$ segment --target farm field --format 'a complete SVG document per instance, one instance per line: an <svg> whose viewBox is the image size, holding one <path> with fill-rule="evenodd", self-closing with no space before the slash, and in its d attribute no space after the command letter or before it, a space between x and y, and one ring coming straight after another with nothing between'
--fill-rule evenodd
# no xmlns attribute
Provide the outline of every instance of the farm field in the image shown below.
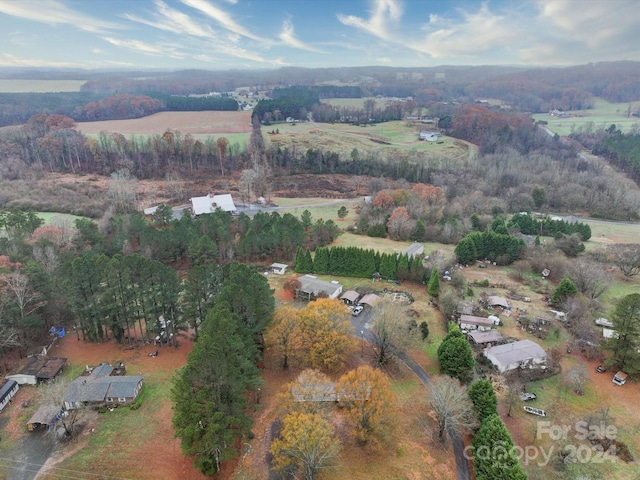
<svg viewBox="0 0 640 480"><path fill-rule="evenodd" d="M86 135L96 135L103 131L120 133L124 135L160 135L169 129L179 132L184 135L189 134L195 135L248 134L251 130L251 112L204 111L196 112L160 112L143 118L135 119L89 122L77 122L77 129Z"/></svg>
<svg viewBox="0 0 640 480"><path fill-rule="evenodd" d="M465 141L443 136L438 142L426 142L418 140L419 127L409 126L404 121L394 121L374 125L360 126L307 122L292 124L281 123L263 127L263 135L270 144L285 148L295 148L299 151L305 151L309 149L319 149L337 152L344 159L349 159L354 148L358 150L361 158L371 155L375 158L385 158L417 160L442 164L447 163L451 165L468 162L477 154L477 147ZM269 133L277 130L278 134Z"/></svg>
<svg viewBox="0 0 640 480"><path fill-rule="evenodd" d="M562 136L567 136L575 130L586 127L591 123L593 129L606 128L613 124L624 132L628 132L635 125L640 127L640 118L626 115L630 107L632 112L636 110L640 107L640 102L622 103L615 103L609 102L603 99L597 98L594 103L594 109L572 111L566 112L575 116L567 118L561 118L553 117L545 113L532 115L533 119L537 121L548 121L546 127L552 131Z"/></svg>
<svg viewBox="0 0 640 480"><path fill-rule="evenodd" d="M52 80L30 79L0 79L0 93L46 93L69 92L79 92L81 88L86 82L86 80Z"/></svg>

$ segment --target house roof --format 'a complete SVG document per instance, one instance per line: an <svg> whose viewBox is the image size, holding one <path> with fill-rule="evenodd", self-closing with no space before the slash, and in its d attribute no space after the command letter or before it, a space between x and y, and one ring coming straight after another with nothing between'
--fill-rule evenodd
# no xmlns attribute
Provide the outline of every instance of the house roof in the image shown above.
<svg viewBox="0 0 640 480"><path fill-rule="evenodd" d="M473 331L468 334L476 344L493 343L502 341L503 339L502 335L496 330L491 330L482 332L478 331Z"/></svg>
<svg viewBox="0 0 640 480"><path fill-rule="evenodd" d="M412 243L410 246L405 249L402 253L407 255L410 256L414 256L424 251L424 245L421 243Z"/></svg>
<svg viewBox="0 0 640 480"><path fill-rule="evenodd" d="M463 300L459 302L456 309L458 313L462 314L471 315L473 312L474 306L473 302Z"/></svg>
<svg viewBox="0 0 640 480"><path fill-rule="evenodd" d="M303 292L316 295L320 292L325 292L328 296L332 296L343 287L338 283L334 283L322 280L312 275L305 275L298 278L301 286L300 288Z"/></svg>
<svg viewBox="0 0 640 480"><path fill-rule="evenodd" d="M381 297L374 293L370 293L365 295L360 299L359 303L364 304L371 306L374 306L377 302L381 300Z"/></svg>
<svg viewBox="0 0 640 480"><path fill-rule="evenodd" d="M462 323L480 326L493 326L493 321L487 318L480 317L469 315L464 315L464 314L460 316L460 323Z"/></svg>
<svg viewBox="0 0 640 480"><path fill-rule="evenodd" d="M104 363L94 368L89 376L82 376L72 381L67 388L63 397L63 401L71 403L78 402L102 402L108 397L133 397L136 389L143 377L139 375L135 376L110 376L115 367Z"/></svg>
<svg viewBox="0 0 640 480"><path fill-rule="evenodd" d="M2 401L17 384L17 382L11 379L7 379L0 387L0 401Z"/></svg>
<svg viewBox="0 0 640 480"><path fill-rule="evenodd" d="M272 263L271 266L273 268L284 269L288 268L288 265L286 264L280 263L274 262L276 263Z"/></svg>
<svg viewBox="0 0 640 480"><path fill-rule="evenodd" d="M485 356L491 356L500 364L505 367L512 364L522 362L533 359L541 359L546 358L546 352L537 344L530 340L523 340L489 348L485 350Z"/></svg>
<svg viewBox="0 0 640 480"><path fill-rule="evenodd" d="M23 375L30 375L35 377L39 380L49 380L54 378L64 367L67 360L66 358L58 357L36 356L29 359L29 361L16 373Z"/></svg>
<svg viewBox="0 0 640 480"><path fill-rule="evenodd" d="M50 425L61 410L59 406L49 405L41 405L38 409L29 420L26 424L33 424Z"/></svg>
<svg viewBox="0 0 640 480"><path fill-rule="evenodd" d="M361 295L357 292L353 290L347 290L341 295L340 299L345 299L350 301L353 302L357 301L360 296Z"/></svg>
<svg viewBox="0 0 640 480"><path fill-rule="evenodd" d="M489 305L494 306L499 306L504 308L508 308L510 306L509 305L506 299L502 297L498 296L488 296L487 299Z"/></svg>
<svg viewBox="0 0 640 480"><path fill-rule="evenodd" d="M210 194L205 196L191 198L192 208L195 215L199 215L203 214L212 213L218 208L219 208L226 212L236 212L236 207L230 194L226 194L218 195Z"/></svg>

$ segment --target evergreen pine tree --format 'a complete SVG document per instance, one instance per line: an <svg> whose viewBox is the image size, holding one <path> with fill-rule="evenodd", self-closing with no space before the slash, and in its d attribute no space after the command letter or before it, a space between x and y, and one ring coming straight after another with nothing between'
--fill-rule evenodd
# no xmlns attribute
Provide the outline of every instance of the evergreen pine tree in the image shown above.
<svg viewBox="0 0 640 480"><path fill-rule="evenodd" d="M427 290L429 294L433 297L437 298L439 295L439 289L440 285L439 278L439 274L437 268L433 268L427 286Z"/></svg>

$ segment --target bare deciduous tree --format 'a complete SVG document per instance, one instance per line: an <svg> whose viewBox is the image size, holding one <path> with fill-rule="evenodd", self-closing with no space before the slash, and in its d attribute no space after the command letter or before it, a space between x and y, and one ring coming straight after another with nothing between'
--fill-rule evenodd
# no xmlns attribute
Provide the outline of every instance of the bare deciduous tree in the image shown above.
<svg viewBox="0 0 640 480"><path fill-rule="evenodd" d="M589 376L585 366L583 364L579 364L567 371L565 376L566 380L572 387L575 392L579 395L583 395L583 388L586 382L589 380Z"/></svg>
<svg viewBox="0 0 640 480"><path fill-rule="evenodd" d="M618 267L626 278L630 278L639 274L640 272L640 245L631 244L627 245L619 244L608 247L608 253L611 255L613 263Z"/></svg>
<svg viewBox="0 0 640 480"><path fill-rule="evenodd" d="M592 300L599 298L608 288L611 283L611 277L604 268L603 266L587 259L579 259L569 267L567 274L579 291Z"/></svg>
<svg viewBox="0 0 640 480"><path fill-rule="evenodd" d="M5 276L4 281L10 296L20 310L20 317L23 319L37 311L42 305L40 294L34 290L27 275L22 274L19 270Z"/></svg>
<svg viewBox="0 0 640 480"><path fill-rule="evenodd" d="M454 431L467 431L473 428L476 424L476 419L473 405L468 395L467 390L458 380L447 376L440 376L435 378L429 386L428 404L436 418L438 433L438 438L443 444Z"/></svg>
<svg viewBox="0 0 640 480"><path fill-rule="evenodd" d="M395 356L396 352L400 351L406 347L415 337L415 331L410 331L408 321L398 314L397 308L389 301L380 301L373 309L370 320L371 330L375 335L371 342L376 364L382 366Z"/></svg>
<svg viewBox="0 0 640 480"><path fill-rule="evenodd" d="M49 244L50 245L38 245L34 246L33 251L33 256L36 261L41 264L43 268L47 273L52 274L57 268L59 264L59 257L57 251L53 245Z"/></svg>
<svg viewBox="0 0 640 480"><path fill-rule="evenodd" d="M109 188L109 194L111 201L117 212L131 212L136 210L137 204L137 179L131 175L128 169L121 169L111 174Z"/></svg>

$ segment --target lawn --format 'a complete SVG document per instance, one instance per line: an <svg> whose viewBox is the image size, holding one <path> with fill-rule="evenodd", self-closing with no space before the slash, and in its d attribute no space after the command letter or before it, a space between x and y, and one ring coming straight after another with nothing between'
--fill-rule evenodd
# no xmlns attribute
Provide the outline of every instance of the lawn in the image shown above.
<svg viewBox="0 0 640 480"><path fill-rule="evenodd" d="M627 116L630 107L632 112L636 110L640 107L640 102L611 103L603 99L597 98L594 103L594 109L572 111L567 113L575 116L564 118L559 118L550 116L545 113L532 115L533 119L537 121L545 121L549 123L545 126L555 133L564 136L568 135L574 131L592 124L592 128L597 129L602 128L607 129L612 123L624 132L628 131L635 125L640 125L640 118Z"/></svg>

